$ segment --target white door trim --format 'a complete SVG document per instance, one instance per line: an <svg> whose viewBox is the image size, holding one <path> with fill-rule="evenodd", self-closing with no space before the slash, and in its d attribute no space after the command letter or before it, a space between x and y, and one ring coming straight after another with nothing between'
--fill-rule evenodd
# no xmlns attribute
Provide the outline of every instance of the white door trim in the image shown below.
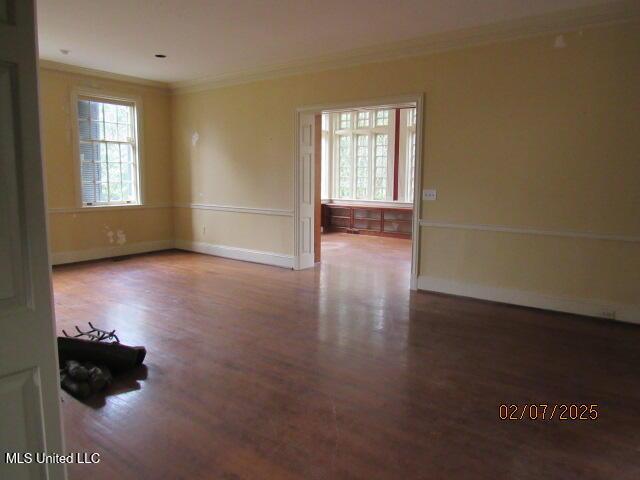
<svg viewBox="0 0 640 480"><path fill-rule="evenodd" d="M300 153L301 149L300 142L300 118L302 114L316 114L329 110L336 110L369 107L394 106L416 106L416 142L412 234L411 290L417 290L419 259L422 177L424 117L424 93L417 93L397 96L318 105L298 107L294 113L294 142L293 169L294 241L294 269L300 269L300 241L299 228L301 204L300 199L300 182L301 160ZM313 189L313 177L311 188Z"/></svg>

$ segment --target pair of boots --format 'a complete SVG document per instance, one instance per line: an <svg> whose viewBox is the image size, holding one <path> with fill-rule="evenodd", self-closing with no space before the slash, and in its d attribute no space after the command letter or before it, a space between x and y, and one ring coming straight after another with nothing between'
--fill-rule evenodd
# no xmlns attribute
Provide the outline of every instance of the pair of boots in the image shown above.
<svg viewBox="0 0 640 480"><path fill-rule="evenodd" d="M104 366L97 366L88 362L82 363L70 360L65 363L65 367L60 371L61 387L76 398L84 399L88 397L92 394L104 390L112 381L112 375L108 368Z"/></svg>

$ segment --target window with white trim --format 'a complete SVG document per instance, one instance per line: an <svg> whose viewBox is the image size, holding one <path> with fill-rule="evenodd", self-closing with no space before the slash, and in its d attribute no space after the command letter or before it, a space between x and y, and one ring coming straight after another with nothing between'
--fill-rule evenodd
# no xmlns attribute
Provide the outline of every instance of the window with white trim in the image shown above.
<svg viewBox="0 0 640 480"><path fill-rule="evenodd" d="M121 100L105 97L78 95L77 99L79 158L81 185L81 201L83 206L99 206L137 204L141 203L137 110L135 101Z"/></svg>
<svg viewBox="0 0 640 480"><path fill-rule="evenodd" d="M330 185L332 198L354 200L370 200L391 201L393 193L393 157L394 117L392 109L381 108L379 109L364 109L327 115L332 128L333 148L333 181ZM323 177L328 177L326 168Z"/></svg>

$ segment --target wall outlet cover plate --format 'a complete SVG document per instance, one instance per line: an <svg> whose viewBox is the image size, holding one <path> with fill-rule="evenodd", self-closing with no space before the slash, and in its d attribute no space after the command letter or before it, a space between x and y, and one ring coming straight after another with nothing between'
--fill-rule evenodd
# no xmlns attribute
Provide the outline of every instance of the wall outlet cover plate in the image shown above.
<svg viewBox="0 0 640 480"><path fill-rule="evenodd" d="M423 190L423 200L429 201L433 201L437 199L437 191L434 189L427 189Z"/></svg>

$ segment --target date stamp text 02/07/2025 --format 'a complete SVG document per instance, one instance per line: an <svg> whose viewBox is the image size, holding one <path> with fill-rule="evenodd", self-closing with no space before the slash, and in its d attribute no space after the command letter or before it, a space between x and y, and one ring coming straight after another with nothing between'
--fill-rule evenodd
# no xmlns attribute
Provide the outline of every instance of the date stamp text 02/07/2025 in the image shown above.
<svg viewBox="0 0 640 480"><path fill-rule="evenodd" d="M593 421L598 419L599 413L597 404L553 404L540 403L536 404L499 404L499 418L506 421L529 420L538 420L579 421Z"/></svg>

